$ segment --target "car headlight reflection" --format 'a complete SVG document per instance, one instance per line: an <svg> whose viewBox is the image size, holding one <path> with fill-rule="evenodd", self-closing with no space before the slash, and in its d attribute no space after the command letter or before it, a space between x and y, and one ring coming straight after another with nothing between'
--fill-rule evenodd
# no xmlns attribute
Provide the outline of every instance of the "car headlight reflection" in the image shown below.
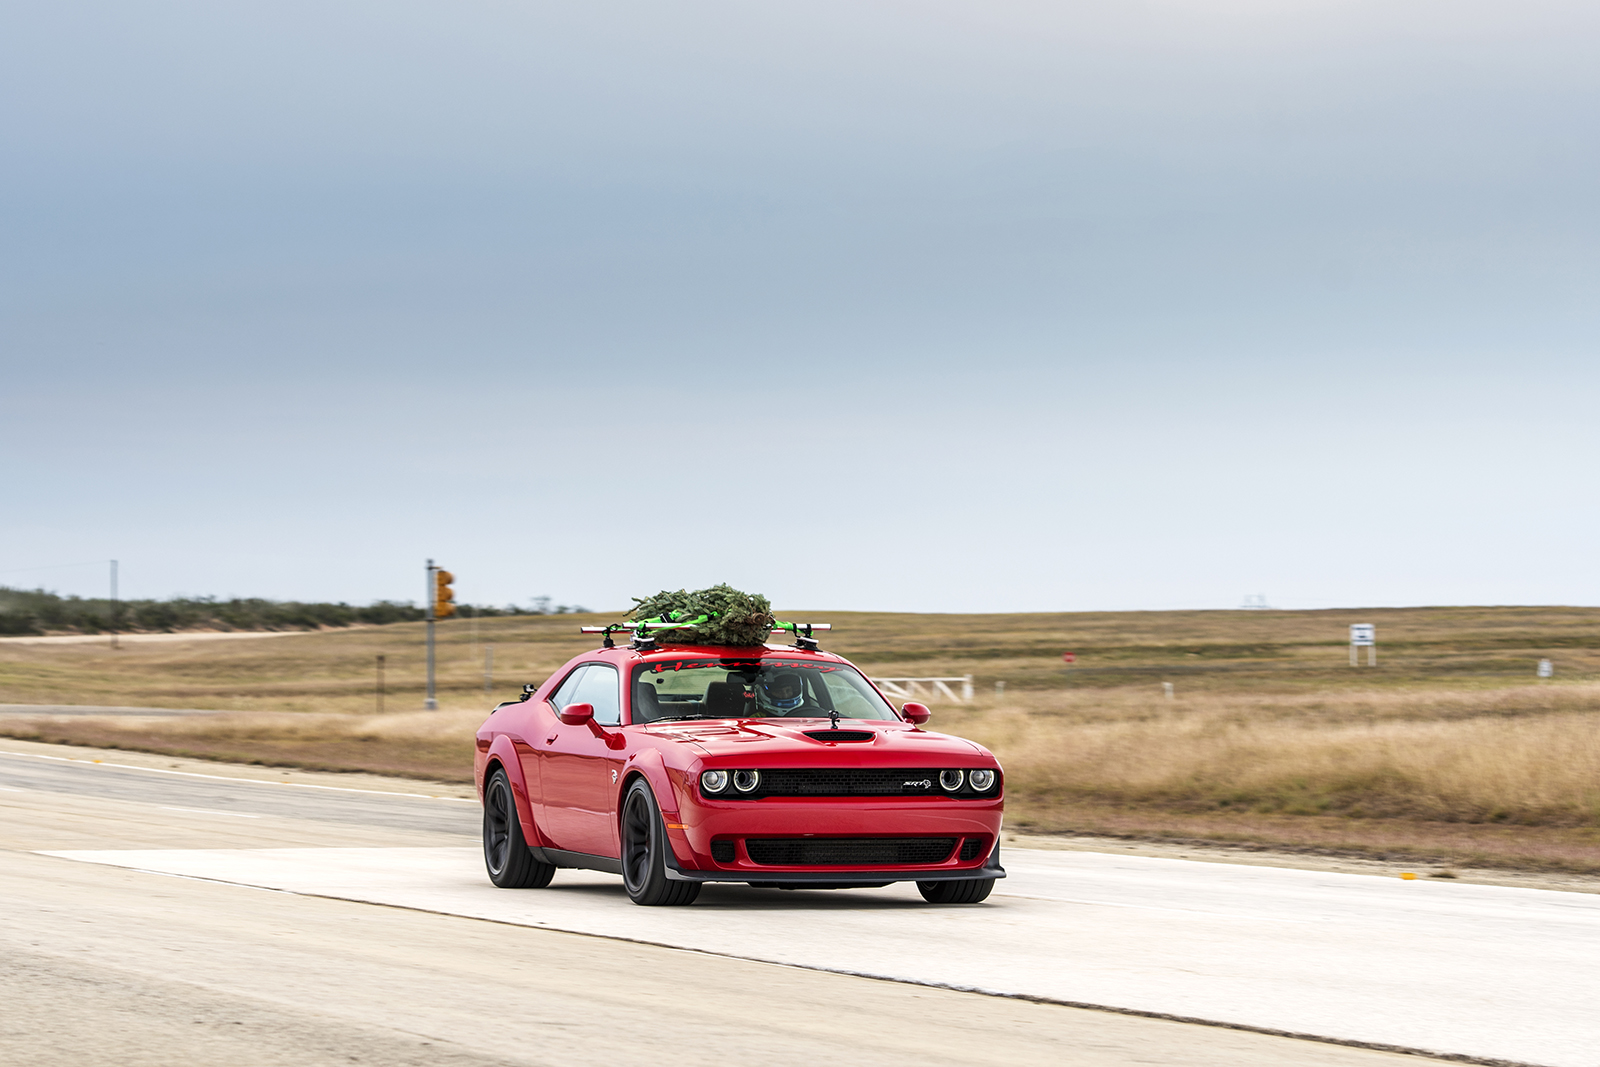
<svg viewBox="0 0 1600 1067"><path fill-rule="evenodd" d="M733 775L734 788L741 793L750 793L759 786L760 780L759 772L754 770L736 770Z"/></svg>
<svg viewBox="0 0 1600 1067"><path fill-rule="evenodd" d="M942 789L948 792L955 792L961 789L965 776L963 770L942 770L939 775L939 783Z"/></svg>
<svg viewBox="0 0 1600 1067"><path fill-rule="evenodd" d="M974 791L985 792L993 788L996 780L996 773L991 769L978 769L970 772L969 780Z"/></svg>
<svg viewBox="0 0 1600 1067"><path fill-rule="evenodd" d="M703 772L700 777L701 788L708 793L720 793L726 789L729 783L729 773L725 770L708 770Z"/></svg>

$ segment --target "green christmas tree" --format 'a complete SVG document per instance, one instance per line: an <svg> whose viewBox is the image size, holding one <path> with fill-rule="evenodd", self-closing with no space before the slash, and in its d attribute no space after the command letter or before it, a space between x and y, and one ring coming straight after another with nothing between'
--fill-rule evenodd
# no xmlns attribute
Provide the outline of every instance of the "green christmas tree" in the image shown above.
<svg viewBox="0 0 1600 1067"><path fill-rule="evenodd" d="M756 646L766 643L771 633L773 618L768 599L761 595L742 592L723 583L709 588L693 591L662 591L647 598L636 598L632 618L667 643L722 646Z"/></svg>

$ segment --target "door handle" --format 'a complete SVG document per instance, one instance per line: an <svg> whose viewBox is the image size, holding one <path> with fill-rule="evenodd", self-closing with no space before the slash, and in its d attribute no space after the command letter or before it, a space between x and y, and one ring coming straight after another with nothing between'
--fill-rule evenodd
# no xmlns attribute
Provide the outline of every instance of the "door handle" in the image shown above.
<svg viewBox="0 0 1600 1067"><path fill-rule="evenodd" d="M551 744L558 739L559 735L558 733L557 735L553 735L547 738L546 745Z"/></svg>

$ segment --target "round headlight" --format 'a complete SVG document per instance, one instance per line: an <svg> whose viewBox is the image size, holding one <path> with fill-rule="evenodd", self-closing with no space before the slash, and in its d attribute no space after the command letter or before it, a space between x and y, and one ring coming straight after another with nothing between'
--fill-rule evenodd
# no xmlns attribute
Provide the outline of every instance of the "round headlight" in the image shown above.
<svg viewBox="0 0 1600 1067"><path fill-rule="evenodd" d="M960 770L942 770L939 776L939 785L947 792L956 792L961 788L964 778L964 772Z"/></svg>
<svg viewBox="0 0 1600 1067"><path fill-rule="evenodd" d="M729 773L724 770L708 770L701 773L700 780L701 788L708 793L719 793L727 788L729 781Z"/></svg>
<svg viewBox="0 0 1600 1067"><path fill-rule="evenodd" d="M739 792L748 793L754 790L758 787L760 780L759 772L754 770L739 770L734 772L733 777L734 786Z"/></svg>
<svg viewBox="0 0 1600 1067"><path fill-rule="evenodd" d="M978 769L970 772L970 783L973 789L979 792L989 791L995 785L996 775L992 769Z"/></svg>

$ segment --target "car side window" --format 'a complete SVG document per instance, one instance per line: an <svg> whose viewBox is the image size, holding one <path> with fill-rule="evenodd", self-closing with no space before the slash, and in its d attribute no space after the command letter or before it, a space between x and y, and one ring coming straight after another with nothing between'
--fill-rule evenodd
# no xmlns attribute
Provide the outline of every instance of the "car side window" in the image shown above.
<svg viewBox="0 0 1600 1067"><path fill-rule="evenodd" d="M598 725L611 726L620 725L619 675L616 669L606 664L588 664L570 702L575 703L590 703L594 708L594 720Z"/></svg>
<svg viewBox="0 0 1600 1067"><path fill-rule="evenodd" d="M578 667L565 679L550 698L550 703L560 710L574 703L583 702L575 695L579 687L582 677L589 671L589 665L585 664Z"/></svg>

